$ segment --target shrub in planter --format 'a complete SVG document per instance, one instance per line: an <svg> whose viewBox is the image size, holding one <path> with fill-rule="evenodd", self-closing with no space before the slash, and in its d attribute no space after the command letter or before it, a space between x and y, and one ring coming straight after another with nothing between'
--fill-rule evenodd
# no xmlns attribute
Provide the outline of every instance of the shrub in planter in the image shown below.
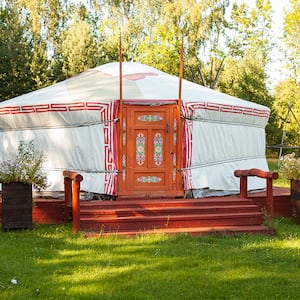
<svg viewBox="0 0 300 300"><path fill-rule="evenodd" d="M33 141L32 141L27 144L25 142L21 141L19 145L17 155L13 158L0 163L0 181L2 184L2 229L32 228L32 185L38 190L44 189L47 185L47 179L46 174L42 171L42 166L45 160L45 155L41 152L36 150Z"/></svg>

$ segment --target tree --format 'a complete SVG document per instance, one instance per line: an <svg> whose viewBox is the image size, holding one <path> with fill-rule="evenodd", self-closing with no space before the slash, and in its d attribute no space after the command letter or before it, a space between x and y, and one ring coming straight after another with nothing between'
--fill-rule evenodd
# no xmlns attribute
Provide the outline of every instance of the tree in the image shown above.
<svg viewBox="0 0 300 300"><path fill-rule="evenodd" d="M63 73L66 77L70 77L75 75L88 69L95 66L97 62L97 45L91 33L89 25L85 20L77 20L63 33L63 41L61 47L61 53L63 61L62 68Z"/></svg>
<svg viewBox="0 0 300 300"><path fill-rule="evenodd" d="M138 50L139 46L144 40L146 36L151 36L155 21L160 14L160 7L164 0L151 0L147 1L141 0L116 0L104 1L101 6L101 0L97 0L100 2L99 7L99 13L101 20L99 23L98 30L100 34L100 44L103 62L119 60L119 55L118 51L119 47L119 38L122 37L123 61L136 60L139 55Z"/></svg>
<svg viewBox="0 0 300 300"><path fill-rule="evenodd" d="M178 34L178 30L171 23L168 27L168 32L165 31L165 26L161 24L157 24L153 30L153 36L148 36L143 40L138 48L138 53L137 60L143 63L148 65L153 66L165 72L173 74L178 75L179 66L180 58L180 39Z"/></svg>
<svg viewBox="0 0 300 300"><path fill-rule="evenodd" d="M156 12L156 18L148 18L148 28L144 31L150 34L145 35L138 45L136 59L142 63L155 67L165 72L178 75L180 56L180 52L182 32L182 26L180 23L180 19L183 13L183 7L181 1L174 1L164 2L162 1L159 6L158 10ZM148 15L152 14L151 8L149 6Z"/></svg>
<svg viewBox="0 0 300 300"><path fill-rule="evenodd" d="M300 94L300 86L292 78L279 82L274 89L275 101L274 107L279 117L278 127L285 133L285 144L289 145L300 146L300 138L299 134L300 130L300 100L299 102ZM289 108L291 108L290 114L288 114ZM287 113L289 118L286 121Z"/></svg>
<svg viewBox="0 0 300 300"><path fill-rule="evenodd" d="M4 6L0 6L0 88L0 100L8 99L22 94L31 91L34 85L34 81L32 80L30 63L32 59L32 55L31 48L32 46L27 34L28 25L19 13L17 9L14 1L8 1Z"/></svg>
<svg viewBox="0 0 300 300"><path fill-rule="evenodd" d="M62 59L59 51L62 43L62 33L72 15L73 7L67 0L16 0L24 18L28 19L30 23L27 34L31 37L33 54L31 69L32 67L33 77L36 83L36 87L39 88L49 85L49 84L60 80L65 79L61 71L62 65Z"/></svg>
<svg viewBox="0 0 300 300"><path fill-rule="evenodd" d="M300 0L290 0L291 10L286 14L284 22L284 40L286 48L288 64L288 70L290 70L290 77L298 83L300 79L300 21L299 23L300 17Z"/></svg>
<svg viewBox="0 0 300 300"><path fill-rule="evenodd" d="M300 142L299 134L300 130L300 81L300 26L299 22L300 16L300 4L299 0L290 0L291 9L286 13L284 23L284 42L286 51L287 65L287 70L289 71L289 75L287 79L280 82L275 86L274 91L275 100L274 107L279 117L278 125L285 136L285 142L286 144L299 146ZM288 122L285 121L289 107L293 110L290 112Z"/></svg>
<svg viewBox="0 0 300 300"><path fill-rule="evenodd" d="M234 34L229 43L231 48L231 57L227 58L226 66L223 73L219 86L222 91L235 96L267 106L271 108L273 100L267 88L267 81L268 77L266 71L266 66L269 59L270 44L267 37L271 27L271 23L270 14L271 8L269 0L257 0L256 7L250 10L246 4L234 5L232 12L232 19L230 27Z"/></svg>

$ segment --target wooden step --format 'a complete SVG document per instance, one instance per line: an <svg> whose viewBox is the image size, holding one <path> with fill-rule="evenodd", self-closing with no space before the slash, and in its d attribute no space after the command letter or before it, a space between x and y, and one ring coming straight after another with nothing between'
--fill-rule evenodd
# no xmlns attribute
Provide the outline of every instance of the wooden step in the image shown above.
<svg viewBox="0 0 300 300"><path fill-rule="evenodd" d="M224 206L214 206L184 207L186 206L178 207L150 207L146 208L142 207L130 208L121 208L115 209L111 207L102 209L98 208L94 209L90 208L81 208L81 217L84 218L93 217L106 218L113 217L152 216L161 215L159 216L178 215L192 215L205 214L224 213L241 212L255 212L259 211L258 207L252 204L250 205L242 205L236 206L232 205Z"/></svg>
<svg viewBox="0 0 300 300"><path fill-rule="evenodd" d="M155 199L135 199L120 201L82 201L80 207L80 226L81 230L101 233L115 233L123 235L133 235L141 232L146 233L153 233L164 232L168 233L183 232L187 232L190 234L203 234L207 232L219 232L223 233L229 231L233 233L242 232L251 232L251 228L254 233L264 232L268 229L262 225L264 216L259 207L249 199L242 199L235 197L214 197L203 199L177 199L173 198Z"/></svg>
<svg viewBox="0 0 300 300"><path fill-rule="evenodd" d="M153 200L140 200L120 201L116 200L112 201L98 201L100 200L92 201L81 201L80 205L81 209L91 207L95 210L98 206L101 209L112 207L113 209L126 208L134 208L138 206L146 208L151 207L171 207L169 206L175 207L190 206L225 205L225 206L230 205L253 205L253 201L249 199L234 198L214 197L215 198L197 199L169 199L157 200L159 199Z"/></svg>
<svg viewBox="0 0 300 300"><path fill-rule="evenodd" d="M111 218L81 218L80 226L83 230L116 231L141 230L163 228L197 227L218 226L250 225L258 225L262 224L263 213L259 212L254 212L250 213L241 213L219 214L179 215L159 216L139 216Z"/></svg>

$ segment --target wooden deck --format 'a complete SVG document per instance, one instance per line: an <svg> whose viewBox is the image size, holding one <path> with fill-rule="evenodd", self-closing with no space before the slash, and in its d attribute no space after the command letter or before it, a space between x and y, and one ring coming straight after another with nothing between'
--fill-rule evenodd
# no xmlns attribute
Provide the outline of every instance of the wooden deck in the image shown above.
<svg viewBox="0 0 300 300"><path fill-rule="evenodd" d="M273 233L272 229L268 228L264 225L265 217L263 212L265 204L265 192L258 193L249 193L249 199L240 199L238 195L222 197L216 197L196 199L171 198L151 199L117 199L113 201L105 201L97 200L80 202L80 230L87 232L87 235L104 234L115 234L131 236L142 233L144 234L163 233L187 233L192 235L215 234L259 233L260 234ZM64 201L57 199L49 199L35 198L33 208L33 222L41 224L61 224L68 221L65 218ZM274 217L291 217L290 196L290 189L273 187L274 203ZM0 218L2 210L0 208Z"/></svg>
<svg viewBox="0 0 300 300"><path fill-rule="evenodd" d="M216 197L196 199L177 199L173 198L155 199L125 199L113 201L107 201L103 203L91 202L81 203L80 224L81 229L91 234L89 235L100 234L114 234L130 236L138 234L169 233L185 233L193 235L216 234L237 234L241 233L264 234L268 234L273 233L273 229L265 226L265 217L264 212L266 197L265 192L248 194L251 199L240 199L239 195L222 197ZM287 217L291 217L290 206L290 196L289 189L274 188L274 216L278 217L282 216Z"/></svg>

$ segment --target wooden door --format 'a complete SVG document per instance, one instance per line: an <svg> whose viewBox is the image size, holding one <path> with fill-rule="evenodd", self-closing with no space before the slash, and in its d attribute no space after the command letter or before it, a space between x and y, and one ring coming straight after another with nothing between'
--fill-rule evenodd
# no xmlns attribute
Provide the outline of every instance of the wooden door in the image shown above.
<svg viewBox="0 0 300 300"><path fill-rule="evenodd" d="M124 105L123 117L123 131L122 140L123 147L122 152L122 177L120 187L120 192L129 195L147 196L156 195L176 195L182 193L180 186L180 174L177 170L178 164L180 157L177 144L178 138L177 126L178 122L176 105L148 106Z"/></svg>

